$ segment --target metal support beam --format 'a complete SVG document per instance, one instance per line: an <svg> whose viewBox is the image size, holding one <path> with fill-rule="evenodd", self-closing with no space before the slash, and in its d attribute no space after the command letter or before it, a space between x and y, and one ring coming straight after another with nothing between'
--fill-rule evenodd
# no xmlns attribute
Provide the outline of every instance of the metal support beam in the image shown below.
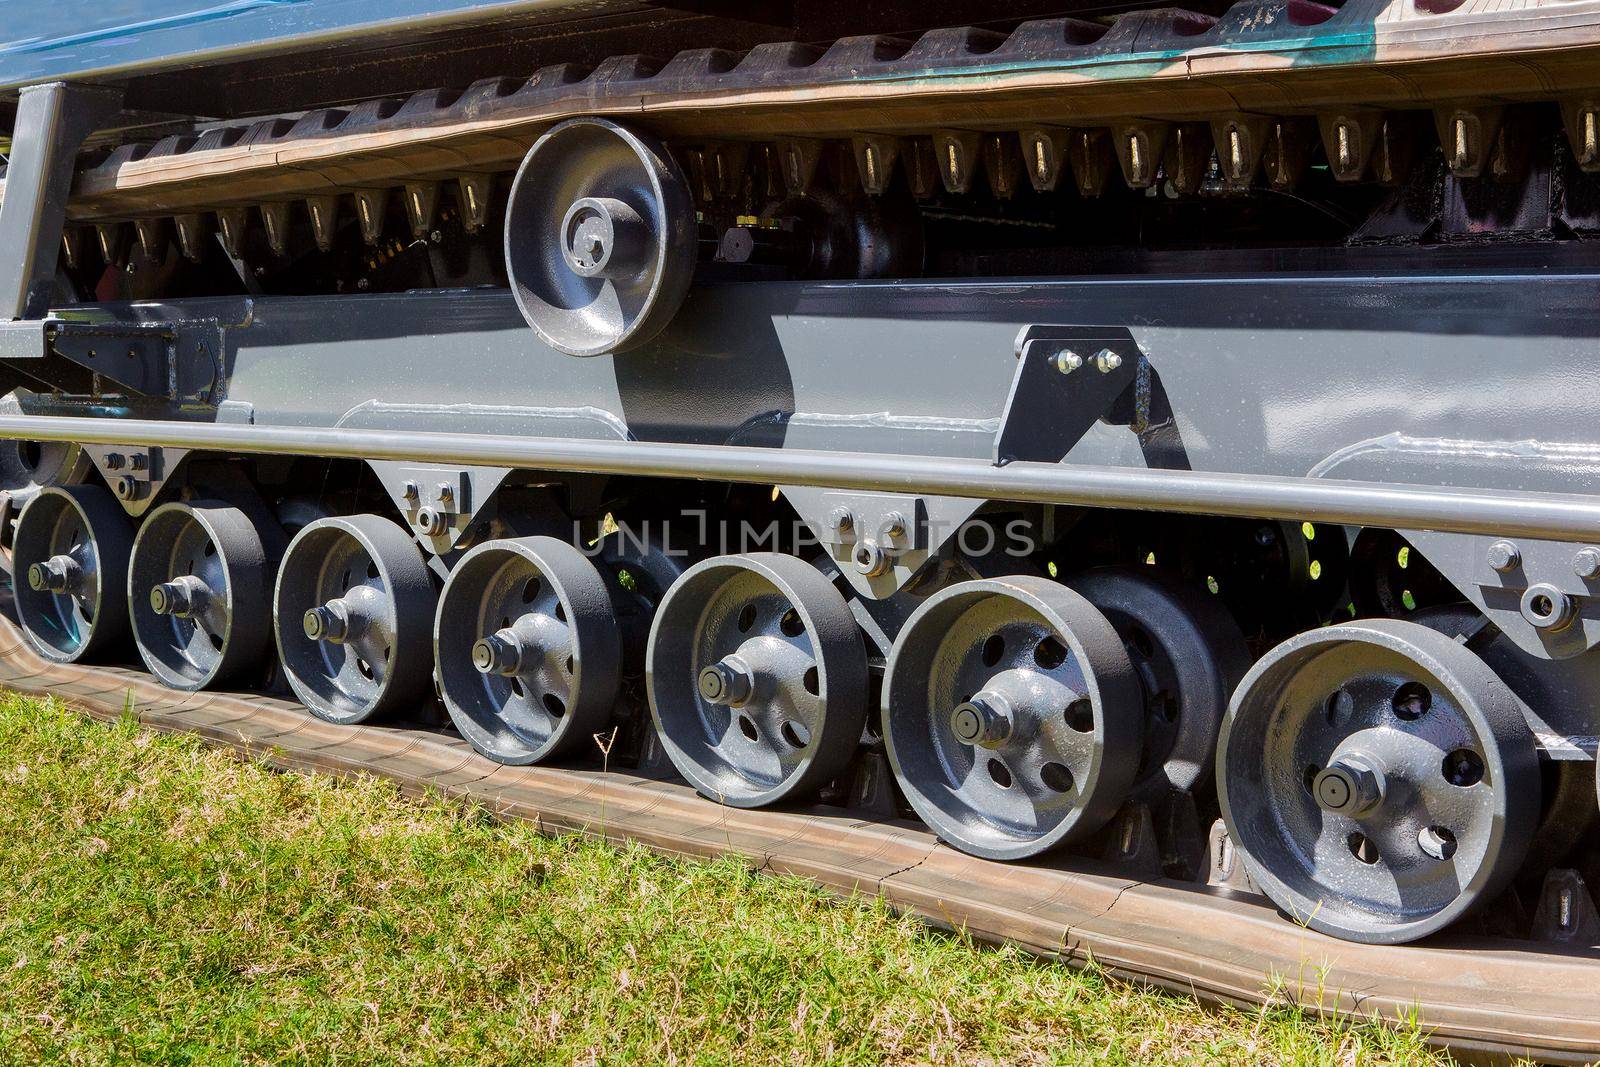
<svg viewBox="0 0 1600 1067"><path fill-rule="evenodd" d="M583 473L671 477L764 484L796 485L1229 516L1246 516L1593 542L1600 539L1600 497L1204 472L1022 462L996 467L985 460L896 455L863 456L849 452L609 440L576 440L380 430L328 429L44 416L2 416L0 438L169 447L225 452L303 455Z"/></svg>
<svg viewBox="0 0 1600 1067"><path fill-rule="evenodd" d="M0 285L0 321L43 317L48 309L54 289L56 269L76 156L84 140L120 109L121 92L61 83L28 86L21 90L0 211Z"/></svg>

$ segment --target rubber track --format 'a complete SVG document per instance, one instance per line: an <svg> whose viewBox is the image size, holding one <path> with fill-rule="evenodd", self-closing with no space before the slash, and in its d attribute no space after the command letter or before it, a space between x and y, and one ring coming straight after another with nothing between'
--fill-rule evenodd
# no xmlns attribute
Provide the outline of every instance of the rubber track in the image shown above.
<svg viewBox="0 0 1600 1067"><path fill-rule="evenodd" d="M455 736L389 727L341 727L313 718L296 703L254 696L174 693L135 670L57 665L36 656L10 617L0 615L0 685L24 693L56 696L100 719L115 719L130 710L148 729L194 735L289 771L381 775L410 793L440 795L483 805L501 818L529 820L545 832L640 843L663 855L696 858L739 856L756 869L801 876L840 894L876 894L940 927L965 929L975 937L1070 961L1089 959L1114 973L1210 1000L1241 1004L1291 1001L1311 1010L1396 1019L1416 1011L1436 1042L1463 1053L1524 1056L1555 1063L1585 1063L1600 1046L1600 956L1483 937L1436 939L1426 946L1386 947L1341 943L1288 922L1264 901L1175 882L1138 882L1077 859L1055 867L1002 864L970 858L947 848L915 824L863 821L837 809L742 811L704 801L683 784L595 770L504 767L485 760Z"/></svg>
<svg viewBox="0 0 1600 1067"><path fill-rule="evenodd" d="M1026 22L1007 35L970 27L933 30L914 40L881 36L847 37L823 49L795 42L764 44L742 54L702 47L665 60L639 55L613 57L590 69L562 63L521 78L488 77L463 90L438 89L242 125L122 147L78 176L70 212L79 219L179 212L331 192L422 177L512 168L539 131L572 114L603 114L643 121L675 139L849 136L853 131L916 132L935 126L1005 130L1048 123L1092 126L1139 116L1194 120L1234 112L1310 114L1319 109L1416 108L1451 99L1591 97L1600 85L1592 52L1600 42L1600 5L1591 0L1471 0L1436 15L1414 0L1350 0L1338 9L1307 0L1241 0L1219 18L1177 9L1131 12L1106 25L1069 18Z"/></svg>

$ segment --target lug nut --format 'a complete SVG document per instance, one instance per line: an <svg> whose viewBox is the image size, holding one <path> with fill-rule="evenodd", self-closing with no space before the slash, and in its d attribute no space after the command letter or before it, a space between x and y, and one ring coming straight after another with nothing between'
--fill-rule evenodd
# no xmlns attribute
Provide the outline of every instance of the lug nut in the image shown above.
<svg viewBox="0 0 1600 1067"><path fill-rule="evenodd" d="M1506 540L1497 540L1488 547L1486 556L1489 566L1497 572L1502 573L1510 572L1521 565L1521 552L1513 542Z"/></svg>
<svg viewBox="0 0 1600 1067"><path fill-rule="evenodd" d="M1359 818L1377 808L1384 800L1385 782L1380 772L1360 758L1350 757L1335 761L1316 775L1312 783L1312 790L1315 801L1325 812Z"/></svg>
<svg viewBox="0 0 1600 1067"><path fill-rule="evenodd" d="M150 606L156 614L187 618L204 611L211 591L200 578L190 575L182 575L171 581L155 585L150 591Z"/></svg>
<svg viewBox="0 0 1600 1067"><path fill-rule="evenodd" d="M997 747L1011 737L1013 729L1010 705L999 693L981 692L968 701L958 705L951 714L951 730L961 743L992 748Z"/></svg>
<svg viewBox="0 0 1600 1067"><path fill-rule="evenodd" d="M831 512L828 521L829 528L837 534L843 534L853 529L855 520L853 514L848 508L841 506Z"/></svg>
<svg viewBox="0 0 1600 1067"><path fill-rule="evenodd" d="M65 593L77 586L81 580L81 569L77 561L70 556L62 554L28 566L27 577L29 587L36 592Z"/></svg>
<svg viewBox="0 0 1600 1067"><path fill-rule="evenodd" d="M348 605L340 598L310 609L303 615L303 631L308 639L336 644L343 644L357 635L361 630L359 616L352 616Z"/></svg>
<svg viewBox="0 0 1600 1067"><path fill-rule="evenodd" d="M712 704L738 706L748 701L754 689L754 678L749 668L736 657L730 656L703 669L698 676L698 688L703 699Z"/></svg>
<svg viewBox="0 0 1600 1067"><path fill-rule="evenodd" d="M1123 361L1121 355L1107 348L1102 348L1094 357L1096 367L1102 373L1109 373L1121 367Z"/></svg>
<svg viewBox="0 0 1600 1067"><path fill-rule="evenodd" d="M475 642L471 651L473 667L481 673L511 676L520 672L524 659L524 649L522 640L512 629L504 628Z"/></svg>

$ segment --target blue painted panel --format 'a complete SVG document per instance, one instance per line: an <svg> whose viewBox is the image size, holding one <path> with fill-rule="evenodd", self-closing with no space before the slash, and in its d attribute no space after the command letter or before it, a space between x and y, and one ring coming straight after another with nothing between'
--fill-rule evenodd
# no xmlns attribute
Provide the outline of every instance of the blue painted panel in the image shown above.
<svg viewBox="0 0 1600 1067"><path fill-rule="evenodd" d="M52 0L0 0L0 90L42 81L125 74L329 42L345 35L368 35L394 29L502 19L574 8L598 9L625 6L600 0Z"/></svg>

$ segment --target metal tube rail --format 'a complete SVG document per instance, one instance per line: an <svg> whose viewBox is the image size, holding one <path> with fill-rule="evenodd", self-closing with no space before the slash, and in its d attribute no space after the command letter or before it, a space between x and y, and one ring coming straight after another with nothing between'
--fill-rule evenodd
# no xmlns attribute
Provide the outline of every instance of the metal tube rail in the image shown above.
<svg viewBox="0 0 1600 1067"><path fill-rule="evenodd" d="M1600 497L1220 473L1023 462L997 467L982 459L842 453L757 447L628 441L495 437L473 434L13 415L0 417L0 438L266 454L284 454L516 468L555 472L658 476L766 484L793 485L1230 516L1258 517L1581 541L1600 541Z"/></svg>

